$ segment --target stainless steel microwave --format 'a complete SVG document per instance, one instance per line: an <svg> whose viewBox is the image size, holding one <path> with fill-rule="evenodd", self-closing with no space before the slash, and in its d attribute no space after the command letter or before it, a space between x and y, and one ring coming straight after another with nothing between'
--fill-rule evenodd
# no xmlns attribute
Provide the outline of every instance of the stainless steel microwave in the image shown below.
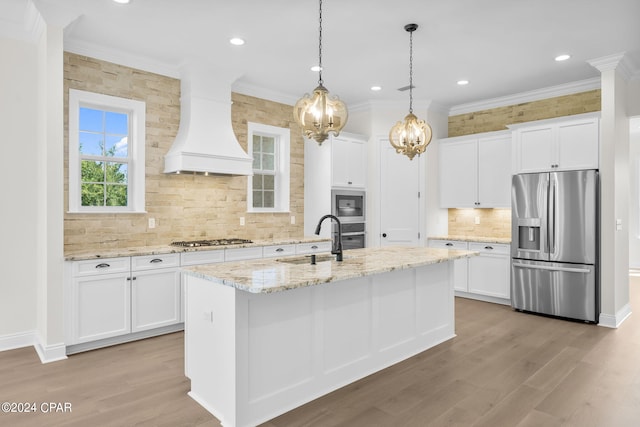
<svg viewBox="0 0 640 427"><path fill-rule="evenodd" d="M342 222L347 223L360 222L364 223L366 217L365 210L366 208L365 191L353 190L342 190L334 189L332 192L332 213Z"/></svg>

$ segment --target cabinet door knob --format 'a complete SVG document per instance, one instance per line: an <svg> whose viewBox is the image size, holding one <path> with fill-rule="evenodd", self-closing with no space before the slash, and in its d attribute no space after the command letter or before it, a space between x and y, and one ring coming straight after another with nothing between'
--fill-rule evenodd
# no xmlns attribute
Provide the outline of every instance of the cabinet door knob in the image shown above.
<svg viewBox="0 0 640 427"><path fill-rule="evenodd" d="M102 268L107 268L111 266L107 263L102 263L97 265L94 267L99 269Z"/></svg>
<svg viewBox="0 0 640 427"><path fill-rule="evenodd" d="M386 233L382 233L382 237L385 238L387 237L387 234Z"/></svg>

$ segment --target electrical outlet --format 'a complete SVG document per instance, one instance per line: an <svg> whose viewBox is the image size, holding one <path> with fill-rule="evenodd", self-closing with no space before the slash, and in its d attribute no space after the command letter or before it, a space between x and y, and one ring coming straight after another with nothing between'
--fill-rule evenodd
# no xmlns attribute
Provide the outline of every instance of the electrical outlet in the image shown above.
<svg viewBox="0 0 640 427"><path fill-rule="evenodd" d="M293 226L294 224L295 226L296 220L295 216L291 216L290 218L290 222Z"/></svg>
<svg viewBox="0 0 640 427"><path fill-rule="evenodd" d="M480 224L480 218L479 216L475 216L475 224L478 225Z"/></svg>
<svg viewBox="0 0 640 427"><path fill-rule="evenodd" d="M245 226L245 217L240 217L240 226Z"/></svg>
<svg viewBox="0 0 640 427"><path fill-rule="evenodd" d="M148 221L148 228L150 229L154 229L156 226L156 222L155 218L149 218Z"/></svg>

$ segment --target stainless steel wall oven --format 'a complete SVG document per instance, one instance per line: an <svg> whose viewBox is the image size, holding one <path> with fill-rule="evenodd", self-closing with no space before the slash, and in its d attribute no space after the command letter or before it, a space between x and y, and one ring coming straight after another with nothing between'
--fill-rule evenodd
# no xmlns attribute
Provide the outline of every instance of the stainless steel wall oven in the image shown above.
<svg viewBox="0 0 640 427"><path fill-rule="evenodd" d="M366 247L366 194L364 190L346 190L334 189L332 192L332 214L339 218L342 225L342 239L343 249L349 249L362 248ZM337 225L334 224L333 233L337 233Z"/></svg>

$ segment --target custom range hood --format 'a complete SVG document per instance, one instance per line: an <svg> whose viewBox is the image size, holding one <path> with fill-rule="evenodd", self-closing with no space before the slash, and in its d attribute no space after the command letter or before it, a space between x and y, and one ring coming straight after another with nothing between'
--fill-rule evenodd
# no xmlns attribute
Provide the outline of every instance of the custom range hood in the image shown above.
<svg viewBox="0 0 640 427"><path fill-rule="evenodd" d="M201 66L190 66L183 69L181 73L181 114L179 130L172 146L165 156L165 173L173 173L192 172L210 174L243 175L252 175L252 159L240 146L232 129L231 112L231 86L235 78L230 77L230 73Z"/></svg>

